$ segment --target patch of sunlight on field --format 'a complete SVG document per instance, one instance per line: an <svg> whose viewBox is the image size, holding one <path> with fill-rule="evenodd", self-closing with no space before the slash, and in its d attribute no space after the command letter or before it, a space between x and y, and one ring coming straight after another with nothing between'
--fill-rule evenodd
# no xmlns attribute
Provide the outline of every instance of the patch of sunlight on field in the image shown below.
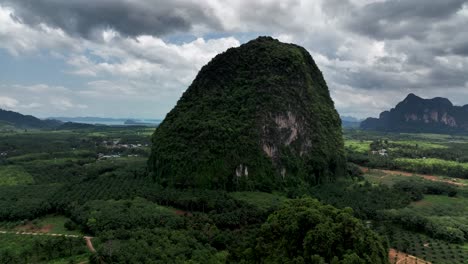
<svg viewBox="0 0 468 264"><path fill-rule="evenodd" d="M422 139L427 140L431 139L434 140L448 140L453 138L453 136L445 134L439 134L421 133L400 133L400 135L404 135Z"/></svg>
<svg viewBox="0 0 468 264"><path fill-rule="evenodd" d="M417 147L421 149L428 149L426 150L433 149L444 149L448 148L448 146L440 144L428 142L411 140L404 140L400 141L390 141L393 143L404 146L411 147Z"/></svg>
<svg viewBox="0 0 468 264"><path fill-rule="evenodd" d="M441 159L433 158L420 159L402 158L398 158L394 160L397 165L398 166L404 169L409 169L411 170L413 166L415 166L419 167L424 165L429 166L460 166L468 169L468 163L463 163L454 161L450 161Z"/></svg>
<svg viewBox="0 0 468 264"><path fill-rule="evenodd" d="M0 186L9 186L20 185L33 184L34 182L33 177L25 170L22 167L18 166L6 166L4 167L0 167Z"/></svg>
<svg viewBox="0 0 468 264"><path fill-rule="evenodd" d="M142 131L139 131L140 134L141 132L141 135L149 135L147 136L153 135L154 131L155 133L156 128L147 128Z"/></svg>
<svg viewBox="0 0 468 264"><path fill-rule="evenodd" d="M351 140L350 140L345 140L345 147L353 150L357 152L365 153L370 151L370 144L372 141Z"/></svg>
<svg viewBox="0 0 468 264"><path fill-rule="evenodd" d="M408 178L409 177L396 174L388 174L382 171L378 170L370 170L370 171L364 174L364 178L370 182L370 183L377 184L383 184L388 186L392 186L398 181L408 179Z"/></svg>
<svg viewBox="0 0 468 264"><path fill-rule="evenodd" d="M90 137L104 137L108 136L108 134L103 132L92 132L87 135Z"/></svg>

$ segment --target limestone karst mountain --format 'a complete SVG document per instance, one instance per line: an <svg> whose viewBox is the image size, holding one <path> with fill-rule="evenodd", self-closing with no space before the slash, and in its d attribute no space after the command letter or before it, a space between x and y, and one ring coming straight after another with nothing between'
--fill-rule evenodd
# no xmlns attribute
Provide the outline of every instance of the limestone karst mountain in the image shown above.
<svg viewBox="0 0 468 264"><path fill-rule="evenodd" d="M282 186L304 182L311 184L330 181L345 173L345 162L340 118L336 111L327 86L321 72L308 52L302 47L292 44L286 44L269 37L260 37L239 47L230 49L214 58L202 68L193 82L157 129L153 136L153 146L149 164L153 177L165 186L219 188L228 190L241 189L251 189L270 190Z"/></svg>
<svg viewBox="0 0 468 264"><path fill-rule="evenodd" d="M361 123L361 128L373 130L400 132L417 132L440 133L451 133L464 132L468 131L468 105L462 106L454 106L448 99L439 97L431 99L424 99L410 93L403 101L397 104L395 108L381 113L379 118L369 118Z"/></svg>

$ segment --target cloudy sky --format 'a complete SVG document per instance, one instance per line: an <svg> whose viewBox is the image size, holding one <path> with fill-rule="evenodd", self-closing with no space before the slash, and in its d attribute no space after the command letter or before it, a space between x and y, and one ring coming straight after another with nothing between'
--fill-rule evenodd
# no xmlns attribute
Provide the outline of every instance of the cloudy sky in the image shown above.
<svg viewBox="0 0 468 264"><path fill-rule="evenodd" d="M42 117L55 116L87 116L161 118L170 110L193 79L199 69L218 53L246 42L260 35L269 35L284 41L302 45L309 51L323 72L338 110L341 114L359 117L375 116L402 100L410 91L424 97L445 96L457 104L468 104L468 0L217 0L0 0L0 107Z"/></svg>

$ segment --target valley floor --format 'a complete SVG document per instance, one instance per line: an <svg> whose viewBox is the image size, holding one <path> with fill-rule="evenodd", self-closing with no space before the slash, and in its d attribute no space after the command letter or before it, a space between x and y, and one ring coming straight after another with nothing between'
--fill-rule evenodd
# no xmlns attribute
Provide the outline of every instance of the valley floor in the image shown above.
<svg viewBox="0 0 468 264"><path fill-rule="evenodd" d="M291 198L309 196L339 208L351 207L355 215L389 242L390 263L468 264L468 182L464 167L468 162L468 138L433 135L394 135L359 132L345 132L348 160L354 169L352 179L316 186L302 186L269 193L256 191L230 192L199 190L181 190L164 188L154 183L146 168L152 129L144 128L102 128L96 130L0 133L0 152L8 154L0 157L0 263L79 263L105 260L120 263L142 262L151 259L159 263L183 263L189 261L196 263L237 263L245 256L247 244L257 241L256 235L271 213L280 208ZM371 151L386 149L387 156L375 155Z"/></svg>

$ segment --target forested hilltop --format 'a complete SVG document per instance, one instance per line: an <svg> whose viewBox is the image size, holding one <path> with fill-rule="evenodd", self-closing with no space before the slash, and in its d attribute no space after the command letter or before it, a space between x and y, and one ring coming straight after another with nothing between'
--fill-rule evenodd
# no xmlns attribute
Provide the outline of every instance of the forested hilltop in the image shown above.
<svg viewBox="0 0 468 264"><path fill-rule="evenodd" d="M61 125L62 122L55 120L42 120L30 115L23 115L19 113L11 111L0 109L0 129L3 127L19 128L24 129L32 128L39 129L46 129L55 128Z"/></svg>
<svg viewBox="0 0 468 264"><path fill-rule="evenodd" d="M338 177L345 175L345 161L340 119L331 100L326 82L310 54L303 48L293 44L286 44L268 37L260 37L237 48L232 48L218 55L201 70L193 82L153 135L153 145L149 166L155 180L165 186L180 187L196 187L229 190L262 190L266 191L306 183L312 185L333 181Z"/></svg>

